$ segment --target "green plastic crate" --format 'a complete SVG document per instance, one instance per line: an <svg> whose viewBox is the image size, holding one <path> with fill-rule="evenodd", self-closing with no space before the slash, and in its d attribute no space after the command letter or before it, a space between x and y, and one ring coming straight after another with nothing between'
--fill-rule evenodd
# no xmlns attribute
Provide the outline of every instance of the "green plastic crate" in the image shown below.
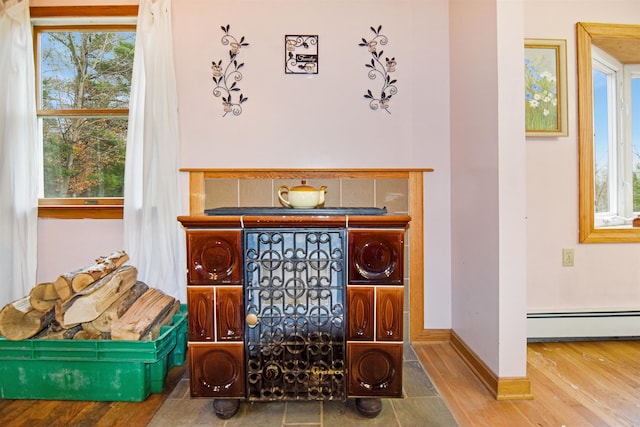
<svg viewBox="0 0 640 427"><path fill-rule="evenodd" d="M37 339L10 341L0 337L0 399L86 400L93 401L143 401L152 393L163 392L167 372L171 367L182 365L185 361L187 345L187 305L181 305L180 312L174 316L172 324L161 328L159 337L152 341L86 340L55 340Z"/></svg>

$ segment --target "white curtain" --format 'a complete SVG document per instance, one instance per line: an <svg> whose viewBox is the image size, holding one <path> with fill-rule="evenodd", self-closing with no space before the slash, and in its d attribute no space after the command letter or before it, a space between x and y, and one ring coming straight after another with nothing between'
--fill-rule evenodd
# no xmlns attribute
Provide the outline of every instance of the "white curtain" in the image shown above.
<svg viewBox="0 0 640 427"><path fill-rule="evenodd" d="M12 0L0 3L0 306L25 296L36 283L38 186L40 166L40 161L35 99L34 57L28 0L19 1Z"/></svg>
<svg viewBox="0 0 640 427"><path fill-rule="evenodd" d="M171 21L171 0L140 0L130 102L130 108L125 170L124 209L124 248L130 256L130 263L138 268L138 279L186 303L186 292L184 232L176 218L180 213L178 121L176 84L173 60Z"/></svg>

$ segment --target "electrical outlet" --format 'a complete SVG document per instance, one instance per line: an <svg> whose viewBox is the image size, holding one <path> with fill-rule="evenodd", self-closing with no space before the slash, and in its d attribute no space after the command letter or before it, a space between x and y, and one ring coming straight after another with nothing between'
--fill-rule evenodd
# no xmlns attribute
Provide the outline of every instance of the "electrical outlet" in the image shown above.
<svg viewBox="0 0 640 427"><path fill-rule="evenodd" d="M565 267L570 267L574 266L574 249L570 248L563 248L562 251L562 265Z"/></svg>

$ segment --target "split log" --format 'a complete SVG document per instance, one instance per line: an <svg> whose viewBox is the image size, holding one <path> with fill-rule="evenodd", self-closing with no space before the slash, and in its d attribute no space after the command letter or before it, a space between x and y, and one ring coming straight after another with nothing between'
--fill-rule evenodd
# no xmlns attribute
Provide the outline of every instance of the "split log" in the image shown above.
<svg viewBox="0 0 640 427"><path fill-rule="evenodd" d="M74 340L102 340L103 338L102 334L100 333L91 332L83 329L77 332L73 337Z"/></svg>
<svg viewBox="0 0 640 427"><path fill-rule="evenodd" d="M55 306L56 302L59 298L58 294L56 291L53 283L40 283L31 289L29 296L31 306L35 309L43 312L48 311Z"/></svg>
<svg viewBox="0 0 640 427"><path fill-rule="evenodd" d="M95 281L103 277L107 274L117 269L130 259L124 251L117 251L108 256L98 258L93 265L86 267L86 270L75 275L72 280L72 287L75 292L79 292Z"/></svg>
<svg viewBox="0 0 640 427"><path fill-rule="evenodd" d="M85 335L90 336L102 336L102 331L96 329L92 322L83 322L81 325Z"/></svg>
<svg viewBox="0 0 640 427"><path fill-rule="evenodd" d="M99 316L91 322L94 328L104 333L111 333L111 325L113 321L121 317L141 295L142 295L150 288L143 282L139 281L134 284L134 286L121 296Z"/></svg>
<svg viewBox="0 0 640 427"><path fill-rule="evenodd" d="M56 319L63 328L80 323L93 321L121 296L125 293L136 283L137 269L132 266L122 266L116 270L97 280L77 294L71 299L65 302L57 301L55 312Z"/></svg>
<svg viewBox="0 0 640 427"><path fill-rule="evenodd" d="M55 320L50 326L44 329L32 338L35 339L48 339L53 340L72 339L76 340L87 339L108 339L107 334L102 334L101 332L91 328L91 323L78 324L65 329L59 326Z"/></svg>
<svg viewBox="0 0 640 427"><path fill-rule="evenodd" d="M108 274L123 265L129 258L125 251L116 251L109 255L100 257L92 264L70 272L60 275L53 284L59 296L63 301L67 301L76 293L87 287L92 283Z"/></svg>
<svg viewBox="0 0 640 427"><path fill-rule="evenodd" d="M32 338L37 339L48 339L55 340L70 339L74 339L77 334L83 330L81 325L76 325L67 329L46 328Z"/></svg>
<svg viewBox="0 0 640 427"><path fill-rule="evenodd" d="M157 289L151 288L138 298L122 317L112 322L111 334L111 338L115 340L139 340L144 337L173 310L176 300L172 297L165 294Z"/></svg>
<svg viewBox="0 0 640 427"><path fill-rule="evenodd" d="M162 326L169 325L173 322L173 316L177 314L180 310L180 301L174 300L175 301L172 307L167 313L164 318L158 321L141 340L147 340L152 341L158 338L160 334L160 330Z"/></svg>
<svg viewBox="0 0 640 427"><path fill-rule="evenodd" d="M41 331L35 336L32 338L41 338L49 334L52 334L57 333L64 330L64 329L58 322L55 318L55 307L51 310L54 314L54 319Z"/></svg>
<svg viewBox="0 0 640 427"><path fill-rule="evenodd" d="M44 312L35 309L31 305L29 295L22 298L4 306L0 313L0 333L8 340L19 340L31 338L45 328L55 320L54 309Z"/></svg>

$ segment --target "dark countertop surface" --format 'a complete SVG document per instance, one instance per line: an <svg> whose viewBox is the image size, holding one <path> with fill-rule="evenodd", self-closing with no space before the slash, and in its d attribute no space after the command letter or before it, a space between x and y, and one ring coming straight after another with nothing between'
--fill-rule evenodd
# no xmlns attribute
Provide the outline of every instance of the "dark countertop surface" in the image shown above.
<svg viewBox="0 0 640 427"><path fill-rule="evenodd" d="M310 215L319 216L342 215L383 215L387 214L386 206L382 208L368 207L331 207L305 208L271 207L220 207L205 210L206 216L234 216L243 215L258 216L262 215L266 216L273 215L279 216L284 215Z"/></svg>

